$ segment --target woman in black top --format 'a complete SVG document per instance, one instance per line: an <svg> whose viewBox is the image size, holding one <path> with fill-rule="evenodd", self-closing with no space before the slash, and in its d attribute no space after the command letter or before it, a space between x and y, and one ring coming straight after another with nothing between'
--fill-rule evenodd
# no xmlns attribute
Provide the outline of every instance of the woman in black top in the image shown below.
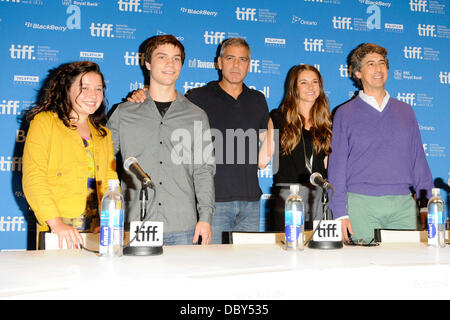
<svg viewBox="0 0 450 320"><path fill-rule="evenodd" d="M313 66L304 64L293 67L289 72L286 84L286 92L281 106L277 109L271 111L268 125L270 138L266 139L261 147L259 162L259 167L264 168L269 162L275 148L273 129L279 129L279 154L275 156L273 165L274 173L274 183L272 193L274 197L271 206L270 222L274 231L284 230L284 201L289 195L289 185L295 183L300 185L300 192L305 204L305 216L309 229L312 225L312 221L322 218L322 208L321 204L322 190L311 185L309 181L310 175L314 172L319 172L326 179L327 158L331 150L331 116L327 99L323 89L323 81L319 71Z"/></svg>

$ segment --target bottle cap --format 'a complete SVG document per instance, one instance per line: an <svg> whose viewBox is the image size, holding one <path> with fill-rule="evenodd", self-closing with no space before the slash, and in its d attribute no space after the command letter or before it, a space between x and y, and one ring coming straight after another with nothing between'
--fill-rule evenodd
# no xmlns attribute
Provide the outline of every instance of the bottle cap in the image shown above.
<svg viewBox="0 0 450 320"><path fill-rule="evenodd" d="M115 188L119 187L119 180L117 179L110 179L112 180L108 180L108 188Z"/></svg>
<svg viewBox="0 0 450 320"><path fill-rule="evenodd" d="M440 195L440 189L438 188L432 188L432 196L435 197L439 197Z"/></svg>
<svg viewBox="0 0 450 320"><path fill-rule="evenodd" d="M290 192L293 193L298 193L299 191L299 185L297 184L291 184L290 187Z"/></svg>

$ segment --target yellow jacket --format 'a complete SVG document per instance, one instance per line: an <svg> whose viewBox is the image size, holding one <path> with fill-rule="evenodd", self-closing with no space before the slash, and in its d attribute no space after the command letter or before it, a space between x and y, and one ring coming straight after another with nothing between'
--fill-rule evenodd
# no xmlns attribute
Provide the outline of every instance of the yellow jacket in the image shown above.
<svg viewBox="0 0 450 320"><path fill-rule="evenodd" d="M59 217L72 218L78 217L85 211L87 191L88 163L84 144L77 130L66 127L54 112L41 112L35 116L30 125L25 144L23 156L23 177L22 181L24 194L38 221L41 231L48 230L47 220ZM108 136L102 137L94 127L89 123L92 137L99 210L103 195L108 189L107 183L109 179L117 179L116 167L111 136L109 130L105 128Z"/></svg>

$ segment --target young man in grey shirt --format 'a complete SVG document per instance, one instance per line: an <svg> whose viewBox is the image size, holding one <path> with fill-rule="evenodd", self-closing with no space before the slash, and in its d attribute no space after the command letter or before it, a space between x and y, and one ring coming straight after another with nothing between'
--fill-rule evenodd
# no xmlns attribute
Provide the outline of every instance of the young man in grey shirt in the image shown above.
<svg viewBox="0 0 450 320"><path fill-rule="evenodd" d="M243 82L250 70L251 56L249 44L243 38L230 38L222 43L218 63L222 76L220 81L211 81L204 87L192 89L186 97L201 108L207 113L215 139L214 143L217 171L215 178L216 202L216 210L212 222L213 237L210 243L217 244L222 243L223 233L231 231L259 231L260 221L260 197L262 193L259 184L257 175L258 165L258 141L266 140L266 132L269 115L267 103L264 96L261 92L248 88ZM145 90L137 90L129 100L136 101L146 101Z"/></svg>
<svg viewBox="0 0 450 320"><path fill-rule="evenodd" d="M115 153L120 151L123 160L131 156L137 158L140 165L151 177L155 185L153 206L147 208L147 213L152 221L162 221L164 225L164 245L173 245L197 243L201 235L202 244L209 244L211 237L211 223L214 212L214 184L215 164L207 114L191 102L175 89L175 83L179 76L185 57L183 45L172 35L164 35L150 38L146 45L145 58L145 65L149 72L150 82L146 101L142 103L125 102L119 105L110 118L108 125L112 135ZM122 188L125 199L125 211L127 215L127 221L138 221L140 213L139 195L141 186L137 178L124 171L122 178Z"/></svg>

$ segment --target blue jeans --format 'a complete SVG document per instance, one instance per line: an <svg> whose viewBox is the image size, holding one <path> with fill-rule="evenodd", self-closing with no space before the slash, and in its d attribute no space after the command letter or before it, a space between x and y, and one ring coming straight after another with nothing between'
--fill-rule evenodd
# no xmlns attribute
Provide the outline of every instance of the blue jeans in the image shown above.
<svg viewBox="0 0 450 320"><path fill-rule="evenodd" d="M192 241L194 236L195 230L189 230L191 231L178 232L168 233L164 233L163 244L165 246L170 245L193 245Z"/></svg>
<svg viewBox="0 0 450 320"><path fill-rule="evenodd" d="M222 244L222 233L229 231L244 231L255 232L259 231L260 221L260 201L232 201L230 202L215 202L216 210L212 220L212 235L211 244Z"/></svg>

